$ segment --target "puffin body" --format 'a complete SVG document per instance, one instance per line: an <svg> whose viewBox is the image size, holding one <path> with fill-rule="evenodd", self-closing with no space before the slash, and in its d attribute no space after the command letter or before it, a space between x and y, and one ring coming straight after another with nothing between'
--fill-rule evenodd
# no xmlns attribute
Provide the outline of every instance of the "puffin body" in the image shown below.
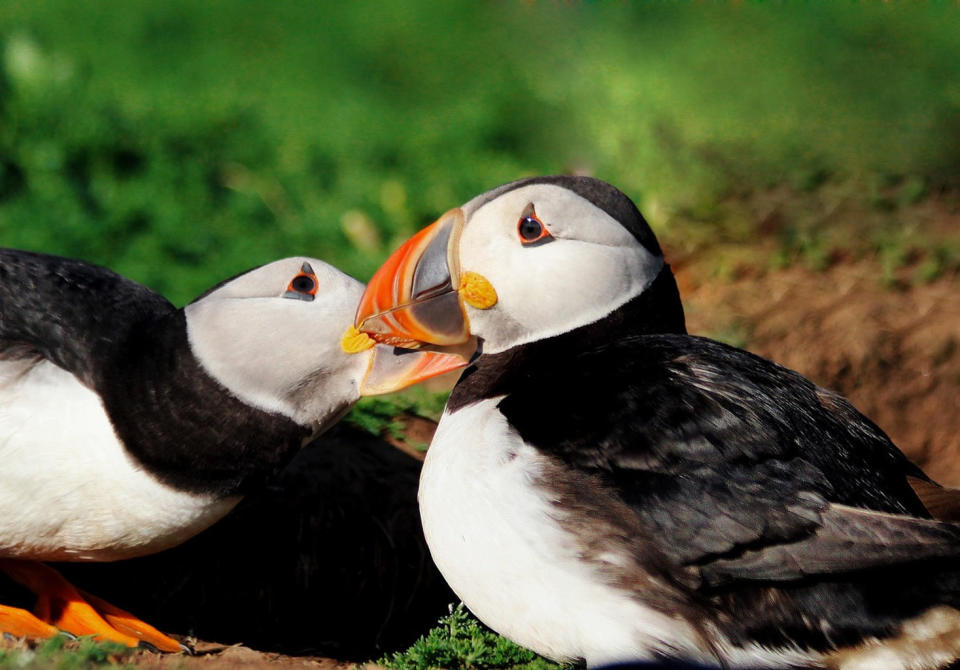
<svg viewBox="0 0 960 670"><path fill-rule="evenodd" d="M444 416L423 468L419 498L424 531L433 559L451 587L477 617L509 638L548 657L560 660L589 659L592 664L603 665L647 657L659 650L683 651L683 657L702 658L704 652L688 641L696 639L696 627L665 614L605 583L600 572L581 559L582 547L577 535L569 531L570 520L559 516L552 490L544 486L531 486L531 482L543 482L552 474L551 461L520 437L496 407L501 398L495 397L478 402L461 412Z"/></svg>
<svg viewBox="0 0 960 670"><path fill-rule="evenodd" d="M13 250L0 250L0 529L0 567L45 598L56 579L43 567L38 574L27 561L115 560L143 555L179 544L225 515L242 497L277 473L303 444L336 422L363 393L379 393L415 381L426 363L447 360L444 354L392 355L392 348L361 346L356 354L345 350L343 336L364 286L318 259L289 258L254 269L214 287L183 309L176 309L161 296L106 269L73 260ZM77 634L92 632L61 621L47 621ZM0 631L21 631L4 620L6 610L0 610Z"/></svg>
<svg viewBox="0 0 960 670"><path fill-rule="evenodd" d="M676 285L650 229L629 200L611 186L590 178L548 177L509 183L449 213L404 246L372 280L358 310L357 326L380 340L411 339L445 345L471 335L480 338L480 352L454 389L425 462L420 489L421 515L432 555L453 589L485 623L518 642L556 660L583 660L590 666L646 660L681 659L730 667L942 668L960 656L960 526L933 518L955 513L956 496L933 483L898 450L881 430L840 397L773 363L717 342L686 334Z"/></svg>
<svg viewBox="0 0 960 670"><path fill-rule="evenodd" d="M119 440L98 394L51 361L29 356L0 364L0 458L4 464L0 494L0 556L41 560L112 560L142 555L178 544L225 515L239 500L239 493L224 496L181 489L169 485L143 467Z"/></svg>

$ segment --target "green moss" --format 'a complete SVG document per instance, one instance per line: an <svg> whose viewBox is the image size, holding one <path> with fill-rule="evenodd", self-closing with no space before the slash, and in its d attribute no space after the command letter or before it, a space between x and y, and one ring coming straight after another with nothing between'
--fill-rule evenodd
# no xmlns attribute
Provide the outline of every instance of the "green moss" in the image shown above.
<svg viewBox="0 0 960 670"><path fill-rule="evenodd" d="M492 632L479 623L459 603L447 617L441 618L437 626L415 642L408 650L391 654L378 660L378 664L397 670L427 670L435 668L480 670L484 669L505 668L520 670L556 670L560 667Z"/></svg>

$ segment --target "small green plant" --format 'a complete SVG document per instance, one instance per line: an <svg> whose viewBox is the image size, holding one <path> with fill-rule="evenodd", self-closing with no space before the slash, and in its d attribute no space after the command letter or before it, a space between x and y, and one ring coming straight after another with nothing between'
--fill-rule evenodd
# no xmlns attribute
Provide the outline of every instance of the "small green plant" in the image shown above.
<svg viewBox="0 0 960 670"><path fill-rule="evenodd" d="M487 629L469 614L462 603L452 609L449 615L440 619L437 626L419 639L405 652L397 652L377 660L378 664L398 670L427 670L432 668L467 669L508 668L526 670L556 670L561 667L517 645Z"/></svg>
<svg viewBox="0 0 960 670"><path fill-rule="evenodd" d="M434 393L418 388L413 388L401 393L380 397L362 398L347 416L346 421L376 435L387 436L397 439L403 439L403 423L396 418L407 412L436 420L440 416L449 393Z"/></svg>
<svg viewBox="0 0 960 670"><path fill-rule="evenodd" d="M399 440L402 436L403 424L395 417L405 409L404 405L391 398L383 399L376 397L363 398L351 411L344 420L374 435L387 435Z"/></svg>

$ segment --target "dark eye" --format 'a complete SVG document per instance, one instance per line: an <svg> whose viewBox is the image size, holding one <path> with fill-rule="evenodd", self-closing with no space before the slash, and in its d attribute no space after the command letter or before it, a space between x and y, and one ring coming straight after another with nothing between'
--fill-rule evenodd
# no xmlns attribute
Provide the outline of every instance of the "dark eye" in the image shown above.
<svg viewBox="0 0 960 670"><path fill-rule="evenodd" d="M311 294L315 292L316 286L316 280L308 275L302 274L295 277L291 283L291 289L297 292L302 293Z"/></svg>
<svg viewBox="0 0 960 670"><path fill-rule="evenodd" d="M519 227L519 232L521 237L525 240L532 241L540 237L543 231L543 226L541 222L532 217L528 216L520 220Z"/></svg>
<svg viewBox="0 0 960 670"><path fill-rule="evenodd" d="M521 217L518 223L518 234L522 244L531 244L551 237L550 233L534 212L532 212Z"/></svg>
<svg viewBox="0 0 960 670"><path fill-rule="evenodd" d="M318 288L318 284L316 276L309 263L303 263L300 271L290 282L284 295L284 297L308 301L313 300Z"/></svg>

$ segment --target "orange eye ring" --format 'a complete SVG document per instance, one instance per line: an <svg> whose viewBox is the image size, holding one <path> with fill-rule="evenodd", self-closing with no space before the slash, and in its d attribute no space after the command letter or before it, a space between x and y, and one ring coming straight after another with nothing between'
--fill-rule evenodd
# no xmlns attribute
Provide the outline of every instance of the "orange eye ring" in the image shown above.
<svg viewBox="0 0 960 670"><path fill-rule="evenodd" d="M304 263L301 268L300 272L291 280L283 297L295 298L312 301L318 290L319 282L309 263Z"/></svg>
<svg viewBox="0 0 960 670"><path fill-rule="evenodd" d="M521 244L526 245L531 245L543 241L552 237L547 228L532 209L528 213L524 214L519 220L517 226L517 231Z"/></svg>

